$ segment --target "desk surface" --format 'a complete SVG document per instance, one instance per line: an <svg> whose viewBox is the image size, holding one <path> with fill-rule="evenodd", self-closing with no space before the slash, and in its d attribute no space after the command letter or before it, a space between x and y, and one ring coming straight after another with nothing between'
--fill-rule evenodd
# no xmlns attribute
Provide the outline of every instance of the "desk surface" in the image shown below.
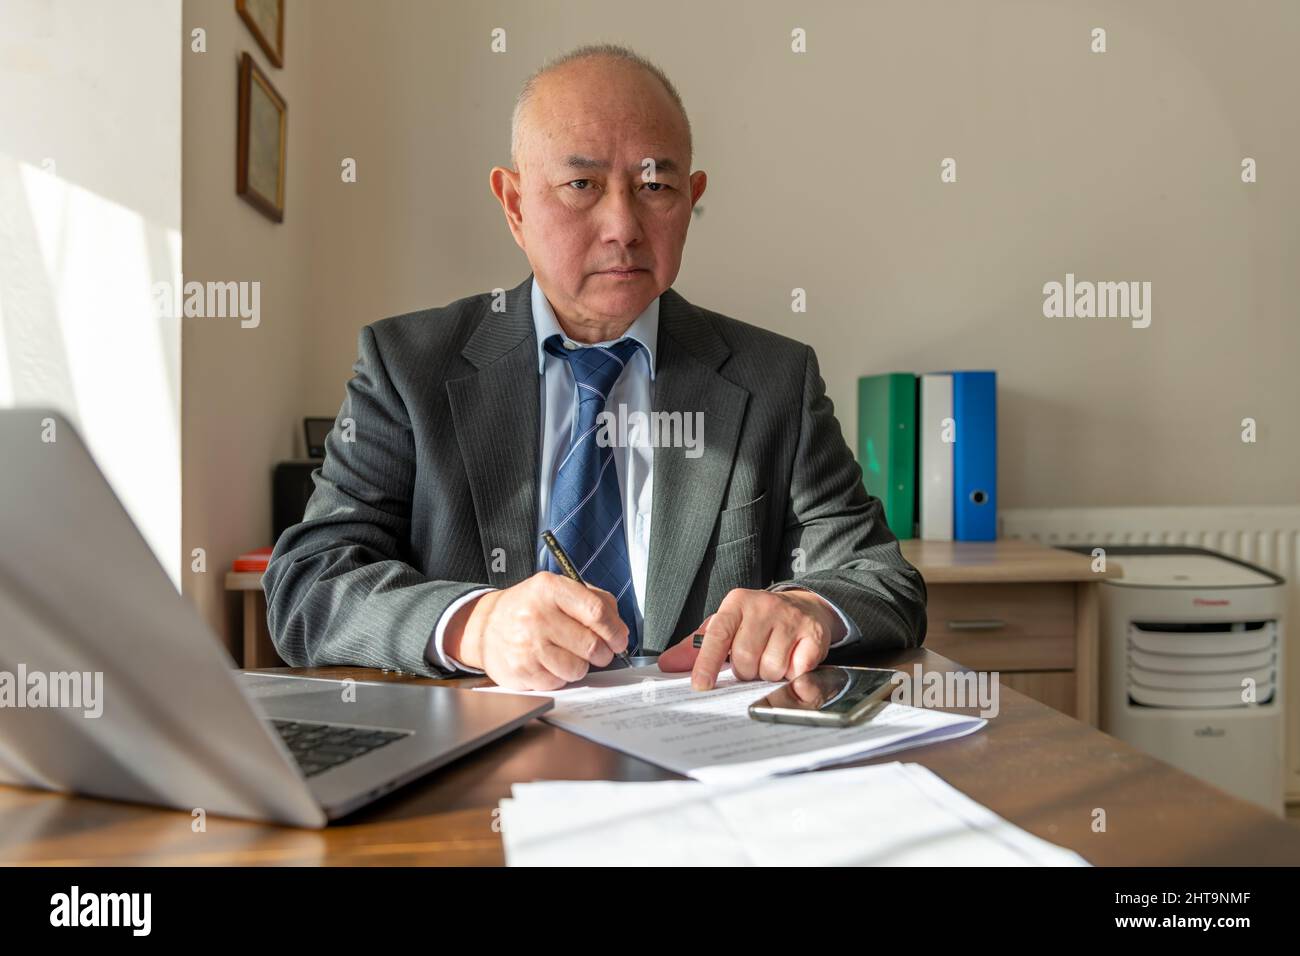
<svg viewBox="0 0 1300 956"><path fill-rule="evenodd" d="M1091 556L1043 545L1031 540L1003 539L992 541L937 541L910 539L899 542L904 557L920 571L928 584L1075 582L1085 583L1123 576L1120 564L1108 557L1105 571L1093 571Z"/></svg>
<svg viewBox="0 0 1300 956"><path fill-rule="evenodd" d="M190 814L0 786L0 864L99 865L417 864L421 865L502 864L503 853L492 810L515 782L549 779L674 780L674 774L534 720L516 733L393 794L324 831L309 831L209 817L205 833L192 833ZM1119 865L1300 865L1300 829L1003 686L1001 714L974 735L860 763L900 760L922 763L979 802L1031 832L1077 851L1093 863ZM944 671L961 668L931 651L914 650L876 655L863 663ZM315 676L424 681L360 668L314 668L295 671ZM1095 808L1105 809L1107 832L1092 832ZM442 683L472 686L482 678Z"/></svg>

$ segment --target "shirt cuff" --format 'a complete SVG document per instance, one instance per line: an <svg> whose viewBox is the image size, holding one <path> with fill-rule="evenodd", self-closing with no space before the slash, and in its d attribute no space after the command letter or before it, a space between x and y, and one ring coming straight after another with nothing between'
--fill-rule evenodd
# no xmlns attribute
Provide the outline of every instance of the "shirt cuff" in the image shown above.
<svg viewBox="0 0 1300 956"><path fill-rule="evenodd" d="M448 606L439 619L432 638L426 652L426 658L433 664L453 673L458 670L474 674L485 674L485 671L463 664L448 654L443 647L446 628L455 613L467 603L484 594L497 589L487 587L472 591L456 599Z"/></svg>
<svg viewBox="0 0 1300 956"><path fill-rule="evenodd" d="M770 587L773 592L793 590L800 590L812 594L817 597L837 614L845 626L845 636L830 646L828 649L834 649L848 644L858 639L860 634L854 622L835 604L816 592L795 583L786 583Z"/></svg>

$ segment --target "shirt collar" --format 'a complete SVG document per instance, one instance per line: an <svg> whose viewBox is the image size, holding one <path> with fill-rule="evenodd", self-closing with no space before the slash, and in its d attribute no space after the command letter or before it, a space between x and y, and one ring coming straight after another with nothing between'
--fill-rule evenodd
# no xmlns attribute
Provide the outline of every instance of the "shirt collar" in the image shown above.
<svg viewBox="0 0 1300 956"><path fill-rule="evenodd" d="M544 346L546 339L552 335L560 335L562 339L567 337L560 326L549 302L534 276L531 286L531 297L532 313L536 335L539 374L544 373L546 354ZM651 380L654 379L656 367L655 351L659 321L660 297L656 297L629 327L622 337L633 339L646 350ZM607 345L612 342L593 343Z"/></svg>

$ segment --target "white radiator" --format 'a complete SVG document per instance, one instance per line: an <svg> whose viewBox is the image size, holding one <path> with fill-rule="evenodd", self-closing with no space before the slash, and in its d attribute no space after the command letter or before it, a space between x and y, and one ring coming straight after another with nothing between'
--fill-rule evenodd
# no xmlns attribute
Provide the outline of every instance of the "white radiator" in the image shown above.
<svg viewBox="0 0 1300 956"><path fill-rule="evenodd" d="M1300 629L1300 506L1272 506L1268 507L1136 507L1032 509L1003 509L999 515L999 536L1034 540L1049 546L1094 543L1101 545L1151 544L1205 547L1258 565L1281 575L1287 582L1287 620L1284 630L1288 706L1287 725L1287 800L1300 802L1300 640L1296 639ZM1122 566L1122 555L1114 560Z"/></svg>

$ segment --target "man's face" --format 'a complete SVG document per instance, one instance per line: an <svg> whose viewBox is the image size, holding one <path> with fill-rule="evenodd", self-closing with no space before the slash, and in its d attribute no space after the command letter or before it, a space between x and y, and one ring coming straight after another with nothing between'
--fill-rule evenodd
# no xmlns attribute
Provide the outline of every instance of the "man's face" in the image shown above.
<svg viewBox="0 0 1300 956"><path fill-rule="evenodd" d="M693 207L705 189L705 173L689 174L690 155L685 122L666 90L648 72L625 64L602 59L571 64L542 78L525 113L517 171L493 169L492 185L505 210L513 233L558 316L576 331L601 332L604 327L630 322L676 280Z"/></svg>

